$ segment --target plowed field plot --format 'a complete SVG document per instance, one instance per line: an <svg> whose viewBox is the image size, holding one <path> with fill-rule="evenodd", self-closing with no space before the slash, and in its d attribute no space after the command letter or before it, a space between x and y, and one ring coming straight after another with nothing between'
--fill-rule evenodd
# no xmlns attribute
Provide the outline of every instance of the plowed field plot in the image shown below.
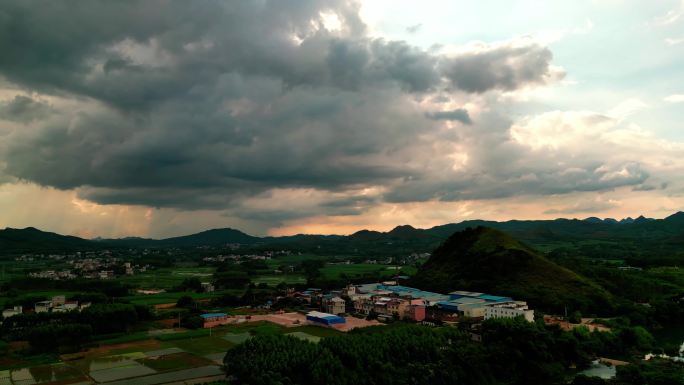
<svg viewBox="0 0 684 385"><path fill-rule="evenodd" d="M138 362L158 372L186 369L210 365L215 363L203 357L196 356L185 352L180 353L177 353L146 358L138 360Z"/></svg>

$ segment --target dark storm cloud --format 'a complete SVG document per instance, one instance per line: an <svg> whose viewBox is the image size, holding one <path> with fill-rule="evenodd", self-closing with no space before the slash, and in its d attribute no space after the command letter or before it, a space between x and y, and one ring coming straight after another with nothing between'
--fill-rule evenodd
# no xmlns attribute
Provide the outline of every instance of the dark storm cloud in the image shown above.
<svg viewBox="0 0 684 385"><path fill-rule="evenodd" d="M0 102L0 120L5 120L26 123L36 120L40 120L48 116L52 110L50 106L46 104L23 95L17 95L12 100L5 102Z"/></svg>
<svg viewBox="0 0 684 385"><path fill-rule="evenodd" d="M430 178L411 180L403 184L401 189L397 189L386 195L385 200L392 202L411 202L431 200L451 201L506 198L521 195L545 195L564 194L570 192L581 192L604 191L626 186L633 186L644 182L649 176L648 172L643 170L637 165L628 165L629 173L616 177L607 177L608 173L590 167L583 169L579 168L567 170L562 169L550 170L539 169L535 170L528 169L526 173L521 173L521 170L512 170L508 173L503 172L499 174L483 171L477 174L461 174L451 175L449 180L439 180L439 178Z"/></svg>
<svg viewBox="0 0 684 385"><path fill-rule="evenodd" d="M427 118L435 120L439 120L458 121L464 124L471 124L472 121L467 110L463 109L454 109L456 110L429 112L425 114Z"/></svg>
<svg viewBox="0 0 684 385"><path fill-rule="evenodd" d="M644 182L648 173L634 166L611 181L610 168L599 169L600 163L559 165L545 159L539 164L520 146L511 144L506 134L511 122L471 121L467 110L424 111L419 101L500 90L508 91L547 82L554 76L549 49L535 45L502 44L449 56L396 41L372 38L359 16L359 4L349 1L122 1L18 1L0 2L0 75L20 88L80 102L79 107L48 116L33 130L18 130L4 139L0 151L7 174L42 185L78 190L79 197L104 204L122 203L187 209L232 207L233 216L249 216L249 212L287 218L292 210L240 208L246 199L276 188L307 188L340 195L329 201L313 203L297 215L354 215L379 202L380 196L357 198L347 191L372 186L386 186L385 199L392 201L451 200L502 197L520 193L549 194L600 189ZM435 151L435 144L455 144L469 147L469 166L464 170L454 170L448 154ZM444 129L446 119L463 122L456 132ZM324 28L331 14L335 14L340 28Z"/></svg>
<svg viewBox="0 0 684 385"><path fill-rule="evenodd" d="M533 44L520 46L510 44L482 50L465 53L452 58L444 59L441 64L442 70L453 86L459 89L475 93L480 93L494 89L505 90L514 90L525 86L545 83L553 73L550 63L552 58L552 53L548 48Z"/></svg>

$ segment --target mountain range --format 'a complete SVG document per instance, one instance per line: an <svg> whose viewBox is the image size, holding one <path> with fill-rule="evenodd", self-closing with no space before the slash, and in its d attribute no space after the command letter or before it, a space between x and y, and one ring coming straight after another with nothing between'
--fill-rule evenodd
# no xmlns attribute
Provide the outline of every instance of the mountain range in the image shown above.
<svg viewBox="0 0 684 385"><path fill-rule="evenodd" d="M193 248L205 246L214 247L237 244L252 248L271 248L280 247L294 250L341 254L399 253L410 252L430 252L455 232L482 226L504 231L512 236L545 252L570 247L589 250L596 245L615 245L610 249L622 253L641 253L645 252L662 253L681 249L684 245L684 212L679 212L661 220L641 217L620 220L591 217L583 220L574 219L493 221L473 220L420 229L407 225L399 226L387 232L364 230L348 235L310 235L304 234L276 237L256 237L231 228L209 230L194 234L164 239L129 238L88 240L76 237L41 231L34 228L0 230L0 254L35 252L90 250L110 248Z"/></svg>

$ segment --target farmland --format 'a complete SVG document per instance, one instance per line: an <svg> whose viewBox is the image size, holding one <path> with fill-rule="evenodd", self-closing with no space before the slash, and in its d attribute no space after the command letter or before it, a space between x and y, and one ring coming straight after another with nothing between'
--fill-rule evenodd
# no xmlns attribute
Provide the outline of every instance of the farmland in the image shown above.
<svg viewBox="0 0 684 385"><path fill-rule="evenodd" d="M191 277L196 277L202 280L210 280L215 269L211 267L205 267L196 266L192 267L182 267L160 268L120 278L123 283L127 283L135 287L143 289L155 288L156 289L169 289L180 284L185 279Z"/></svg>
<svg viewBox="0 0 684 385"><path fill-rule="evenodd" d="M209 336L209 330L204 329L188 332L178 328L165 335L153 336L138 333L129 341L117 343L113 340L96 342L91 348L84 352L53 357L51 362L30 362L16 363L11 367L0 367L0 384L25 383L40 384L58 381L62 383L109 383L115 381L125 383L144 383L160 378L170 381L178 381L201 377L220 378L222 374L218 365L226 351L254 335L271 335L290 334L298 338L314 341L341 333L334 330L310 326L288 328L267 322L255 322L213 328Z"/></svg>

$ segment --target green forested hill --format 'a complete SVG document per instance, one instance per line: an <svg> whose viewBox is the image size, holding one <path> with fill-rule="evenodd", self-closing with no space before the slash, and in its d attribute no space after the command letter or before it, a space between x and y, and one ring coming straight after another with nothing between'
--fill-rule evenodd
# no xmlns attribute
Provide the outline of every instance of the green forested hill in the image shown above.
<svg viewBox="0 0 684 385"><path fill-rule="evenodd" d="M22 252L52 252L65 251L88 250L95 249L97 245L90 241L72 236L66 236L49 232L44 232L34 228L31 227L23 229L18 229L8 228L0 231L0 255L3 252L11 252L15 253Z"/></svg>
<svg viewBox="0 0 684 385"><path fill-rule="evenodd" d="M652 219L642 218L621 220L590 218L584 220L572 219L509 221L504 222L473 220L421 229L407 225L399 226L388 232L362 230L350 235L322 235L304 234L280 237L256 237L231 228L209 230L194 234L164 239L125 238L119 239L101 239L96 242L69 236L43 232L33 228L0 230L0 253L41 251L78 250L98 248L163 248L167 247L192 248L203 246L219 247L236 243L252 248L278 248L322 254L373 255L403 255L415 252L431 252L452 234L472 227L483 226L503 231L545 253L553 252L559 255L580 255L594 258L627 260L631 264L650 261L653 257L666 257L671 259L670 264L684 263L684 213L680 212L663 219Z"/></svg>
<svg viewBox="0 0 684 385"><path fill-rule="evenodd" d="M411 284L426 290L445 292L456 290L469 290L485 292L498 295L506 295L529 302L533 307L557 312L563 311L566 306L570 309L591 312L608 309L611 305L611 296L601 287L571 271L552 262L530 247L516 240L507 234L491 228L477 227L455 233L436 249L431 257L420 269Z"/></svg>

